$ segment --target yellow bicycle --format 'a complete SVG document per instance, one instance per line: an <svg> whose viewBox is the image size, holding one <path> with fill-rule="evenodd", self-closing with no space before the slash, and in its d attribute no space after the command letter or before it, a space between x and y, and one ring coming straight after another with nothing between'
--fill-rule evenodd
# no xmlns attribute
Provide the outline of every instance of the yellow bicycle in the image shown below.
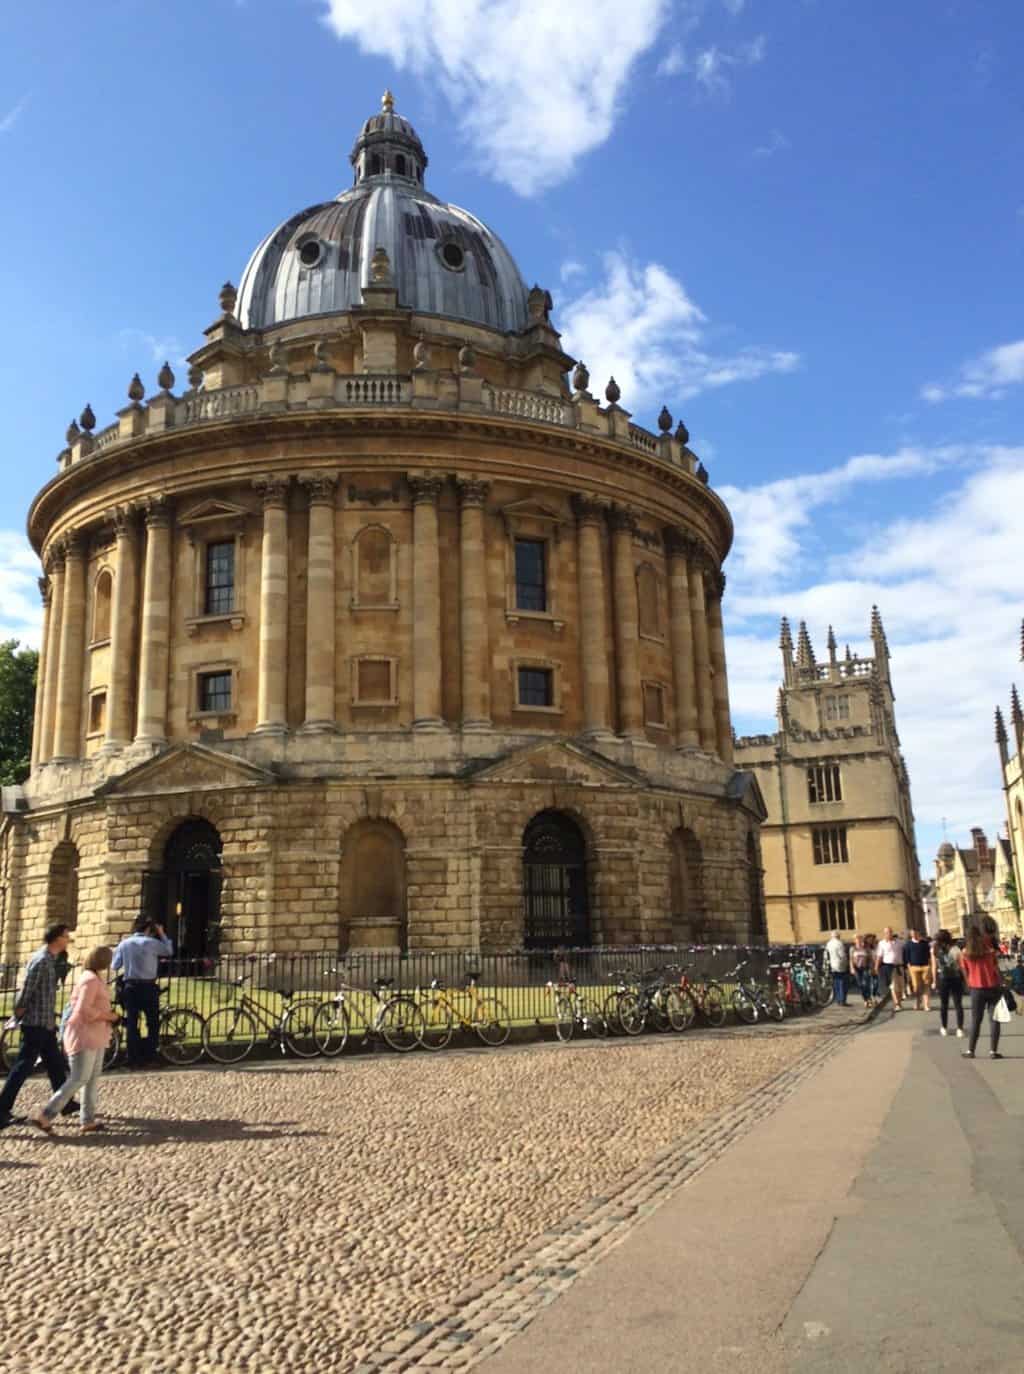
<svg viewBox="0 0 1024 1374"><path fill-rule="evenodd" d="M423 1018L423 1028L420 1035L421 1044L428 1049L443 1049L450 1043L456 1026L465 1031L474 1031L483 1044L493 1047L501 1046L508 1040L511 1030L511 1019L505 1005L495 996L482 994L478 986L479 972L472 972L467 974L464 989L449 991L439 979L434 979L427 988L417 989L416 996Z"/></svg>

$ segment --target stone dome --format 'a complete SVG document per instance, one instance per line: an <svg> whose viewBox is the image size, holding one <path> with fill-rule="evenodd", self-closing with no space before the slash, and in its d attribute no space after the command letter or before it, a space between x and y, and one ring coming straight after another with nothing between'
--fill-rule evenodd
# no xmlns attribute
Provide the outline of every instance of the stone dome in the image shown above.
<svg viewBox="0 0 1024 1374"><path fill-rule="evenodd" d="M528 325L528 291L512 256L499 237L468 211L441 201L425 190L422 183L427 157L411 123L394 113L392 96L386 92L381 113L365 121L350 157L356 184L335 199L300 211L271 232L253 253L241 280L236 316L245 329L264 329L304 318L346 312L362 305L362 289L371 283L371 260L378 247L387 252L400 307L420 313L467 321L507 333L523 331Z"/></svg>

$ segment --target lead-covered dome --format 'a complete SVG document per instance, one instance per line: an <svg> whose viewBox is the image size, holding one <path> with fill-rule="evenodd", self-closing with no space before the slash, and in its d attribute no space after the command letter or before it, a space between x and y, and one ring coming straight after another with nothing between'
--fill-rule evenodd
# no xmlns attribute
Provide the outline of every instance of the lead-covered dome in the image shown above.
<svg viewBox="0 0 1024 1374"><path fill-rule="evenodd" d="M382 247L388 255L400 307L480 324L504 332L521 332L528 324L528 291L510 253L498 236L469 212L439 200L424 189L422 179L428 159L411 123L394 113L392 96L387 92L380 113L364 122L351 156L356 185L331 201L311 207L291 217L264 239L251 258L242 277L236 313L244 328L263 329L307 317L344 312L361 305L363 288L371 284L371 258Z"/></svg>

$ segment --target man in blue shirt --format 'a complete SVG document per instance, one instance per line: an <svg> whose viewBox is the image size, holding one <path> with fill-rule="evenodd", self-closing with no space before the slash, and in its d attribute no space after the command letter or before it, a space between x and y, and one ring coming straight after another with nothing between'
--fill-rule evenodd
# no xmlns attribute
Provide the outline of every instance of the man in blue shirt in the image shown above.
<svg viewBox="0 0 1024 1374"><path fill-rule="evenodd" d="M128 1068L141 1068L156 1064L159 1040L159 998L157 980L160 959L173 956L173 942L166 936L163 926L141 915L135 922L133 933L119 943L114 953L112 967L124 977L122 1000L126 1014L127 1060ZM140 1037L139 1026L140 1014L146 1017L146 1036Z"/></svg>

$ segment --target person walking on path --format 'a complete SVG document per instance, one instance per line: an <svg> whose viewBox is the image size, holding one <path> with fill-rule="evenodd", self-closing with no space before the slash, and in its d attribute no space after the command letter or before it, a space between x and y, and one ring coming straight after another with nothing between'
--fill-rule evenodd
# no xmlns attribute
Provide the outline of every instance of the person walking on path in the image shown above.
<svg viewBox="0 0 1024 1374"><path fill-rule="evenodd" d="M881 1000L887 993L891 994L894 1012L900 1011L903 993L902 969L904 961L904 941L894 934L891 927L883 928L883 937L878 943L876 950L876 971L879 976Z"/></svg>
<svg viewBox="0 0 1024 1374"><path fill-rule="evenodd" d="M922 1010L926 1012L930 1011L931 965L931 946L927 937L915 930L911 930L906 944L905 955L909 972L910 990L915 1000L915 1010Z"/></svg>
<svg viewBox="0 0 1024 1374"><path fill-rule="evenodd" d="M52 1131L52 1123L78 1088L82 1089L80 1116L81 1131L88 1134L101 1128L95 1117L98 1081L103 1068L104 1054L109 1044L111 1028L120 1019L112 1010L106 980L101 976L111 968L112 950L105 945L92 950L84 962L84 971L72 995L71 1011L64 1028L63 1045L71 1066L66 1080L39 1112L30 1115L29 1120L45 1133Z"/></svg>
<svg viewBox="0 0 1024 1374"><path fill-rule="evenodd" d="M870 967L870 980L872 1004L876 1004L879 1000L879 976L877 966L877 937L872 931L864 935L864 943L869 953Z"/></svg>
<svg viewBox="0 0 1024 1374"><path fill-rule="evenodd" d="M933 986L938 989L940 1000L940 1035L944 1037L948 1034L948 1018L950 999L953 1003L956 1017L956 1038L963 1038L964 1015L963 1004L964 982L960 950L947 929L940 929L933 945L931 967Z"/></svg>
<svg viewBox="0 0 1024 1374"><path fill-rule="evenodd" d="M855 938L854 946L849 954L851 970L855 978L866 1007L873 1006L872 973L872 967L873 961L871 951L864 936L859 933Z"/></svg>
<svg viewBox="0 0 1024 1374"><path fill-rule="evenodd" d="M838 930L834 930L830 939L826 944L825 948L832 974L834 999L837 1006L847 1005L847 983L849 964L848 952Z"/></svg>
<svg viewBox="0 0 1024 1374"><path fill-rule="evenodd" d="M961 960L970 994L972 1019L968 1050L963 1051L963 1057L974 1059L986 1007L989 1012L990 1034L990 1058L999 1060L1003 1057L998 1050L1001 1026L994 1016L995 1009L1003 994L1002 983L995 946L990 938L983 934L981 927L976 923L970 927Z"/></svg>
<svg viewBox="0 0 1024 1374"><path fill-rule="evenodd" d="M124 984L122 999L126 1014L127 1060L129 1069L150 1066L157 1062L159 1038L159 997L157 982L160 959L173 956L173 942L166 936L163 926L141 915L135 922L133 933L119 942L113 956L112 966L115 972L123 972ZM139 1030L140 1015L146 1019L146 1036L142 1037Z"/></svg>
<svg viewBox="0 0 1024 1374"><path fill-rule="evenodd" d="M58 981L58 960L72 940L67 924L54 924L45 931L43 946L29 960L21 987L16 994L13 1014L20 1027L21 1039L19 1052L12 1065L0 1096L0 1130L13 1123L12 1109L21 1088L38 1061L42 1060L54 1091L61 1087L65 1078L65 1065L58 1043L56 1024L56 1001Z"/></svg>

